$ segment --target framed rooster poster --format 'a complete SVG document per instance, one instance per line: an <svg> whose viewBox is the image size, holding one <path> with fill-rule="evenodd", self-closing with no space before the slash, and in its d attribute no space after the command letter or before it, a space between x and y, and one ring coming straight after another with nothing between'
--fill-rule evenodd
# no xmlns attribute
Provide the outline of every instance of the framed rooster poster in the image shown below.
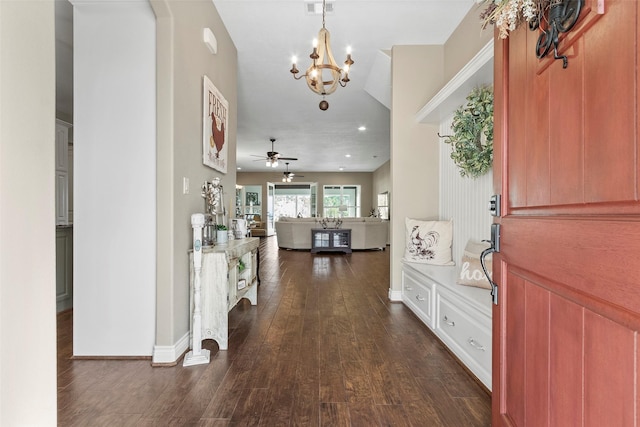
<svg viewBox="0 0 640 427"><path fill-rule="evenodd" d="M205 74L203 81L203 164L224 173L227 173L228 153L228 148L229 106L228 102L216 88Z"/></svg>

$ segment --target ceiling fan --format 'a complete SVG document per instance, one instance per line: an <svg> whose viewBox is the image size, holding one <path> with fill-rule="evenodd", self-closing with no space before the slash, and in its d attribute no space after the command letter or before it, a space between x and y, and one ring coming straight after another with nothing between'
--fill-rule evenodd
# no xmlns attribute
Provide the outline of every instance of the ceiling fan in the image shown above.
<svg viewBox="0 0 640 427"><path fill-rule="evenodd" d="M288 168L289 162L285 162L286 166L286 170L287 171L283 172L284 177L282 178L282 182L292 182L293 177L296 176L301 177L305 177L302 175L297 175L293 172L290 172Z"/></svg>
<svg viewBox="0 0 640 427"><path fill-rule="evenodd" d="M266 160L266 166L269 167L274 167L274 168L278 166L278 160L299 160L296 158L287 157L283 157L277 152L275 152L274 147L275 138L270 138L272 149L266 153L266 157L262 156L251 155L255 157L259 157L261 158L254 161L262 160Z"/></svg>

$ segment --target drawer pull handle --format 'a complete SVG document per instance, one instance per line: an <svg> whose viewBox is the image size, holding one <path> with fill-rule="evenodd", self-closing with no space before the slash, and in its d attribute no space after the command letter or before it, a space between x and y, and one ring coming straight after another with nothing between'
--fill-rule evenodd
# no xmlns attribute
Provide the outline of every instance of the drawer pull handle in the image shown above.
<svg viewBox="0 0 640 427"><path fill-rule="evenodd" d="M480 351L486 351L485 347L480 344L477 343L474 339L470 337L467 341L471 346Z"/></svg>
<svg viewBox="0 0 640 427"><path fill-rule="evenodd" d="M419 301L425 301L425 298L420 296L419 293L417 296L416 294L416 299Z"/></svg>
<svg viewBox="0 0 640 427"><path fill-rule="evenodd" d="M412 291L413 289L413 288L409 286L405 286L405 290L408 291Z"/></svg>
<svg viewBox="0 0 640 427"><path fill-rule="evenodd" d="M446 315L443 318L443 320L447 325L451 326L455 326L455 322L453 321L449 321L447 316Z"/></svg>

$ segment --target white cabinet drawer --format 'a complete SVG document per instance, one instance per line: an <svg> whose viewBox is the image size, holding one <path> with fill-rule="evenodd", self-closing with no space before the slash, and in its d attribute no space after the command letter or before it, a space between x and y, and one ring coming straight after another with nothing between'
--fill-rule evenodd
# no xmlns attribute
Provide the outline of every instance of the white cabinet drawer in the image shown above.
<svg viewBox="0 0 640 427"><path fill-rule="evenodd" d="M403 270L402 277L402 298L404 303L424 322L431 328L434 329L434 311L435 307L434 300L434 284L427 282L423 278L422 283L415 277Z"/></svg>
<svg viewBox="0 0 640 427"><path fill-rule="evenodd" d="M483 384L491 391L492 351L492 306L490 292L485 289L457 285L456 281L460 271L455 267L408 263L403 265L402 274L402 300L407 307L415 313Z"/></svg>
<svg viewBox="0 0 640 427"><path fill-rule="evenodd" d="M475 308L465 303L453 295L449 296L447 292L442 292L439 288L436 298L437 311L436 333L488 388L491 389L492 342L491 335L491 319L478 312Z"/></svg>

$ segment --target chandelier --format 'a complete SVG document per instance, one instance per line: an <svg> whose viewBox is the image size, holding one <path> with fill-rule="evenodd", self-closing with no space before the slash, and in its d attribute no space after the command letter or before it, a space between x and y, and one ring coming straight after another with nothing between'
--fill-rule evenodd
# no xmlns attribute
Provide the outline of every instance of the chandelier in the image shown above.
<svg viewBox="0 0 640 427"><path fill-rule="evenodd" d="M304 74L298 75L299 71L296 66L297 58L294 56L292 60L293 64L290 71L295 79L298 80L304 77L309 88L314 92L323 96L323 100L320 102L319 107L323 111L328 109L329 105L324 96L332 93L337 89L338 84L344 88L350 80L348 75L350 66L355 62L351 59L351 51L349 47L347 49L347 56L342 69L338 66L333 56L330 44L330 34L325 26L326 0L323 0L322 7L322 27L319 32L318 38L313 40L313 50L309 57L313 60L311 64Z"/></svg>

